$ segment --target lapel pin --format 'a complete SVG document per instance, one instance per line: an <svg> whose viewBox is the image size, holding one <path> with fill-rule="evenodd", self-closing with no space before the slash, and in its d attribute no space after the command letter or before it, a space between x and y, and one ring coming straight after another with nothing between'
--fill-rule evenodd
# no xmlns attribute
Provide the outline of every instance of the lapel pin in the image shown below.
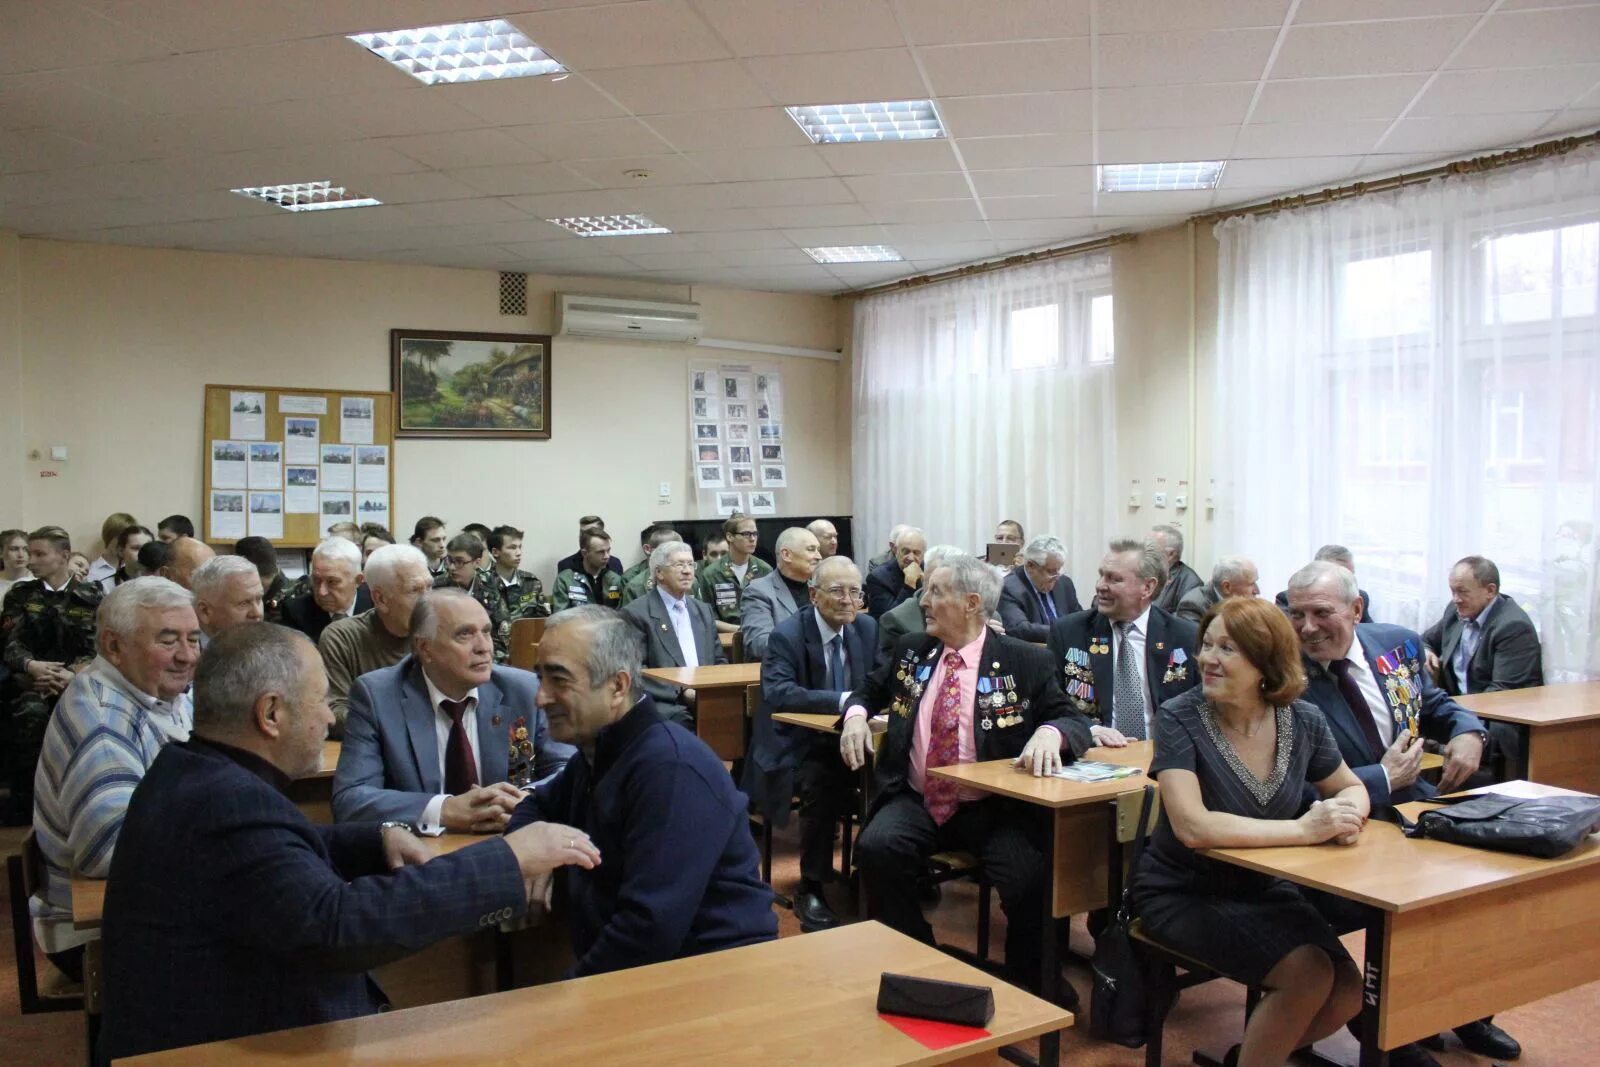
<svg viewBox="0 0 1600 1067"><path fill-rule="evenodd" d="M491 716L491 726L498 727L501 723L501 718L498 714Z"/></svg>
<svg viewBox="0 0 1600 1067"><path fill-rule="evenodd" d="M1158 642L1154 645L1157 651L1163 651L1165 647L1163 642Z"/></svg>

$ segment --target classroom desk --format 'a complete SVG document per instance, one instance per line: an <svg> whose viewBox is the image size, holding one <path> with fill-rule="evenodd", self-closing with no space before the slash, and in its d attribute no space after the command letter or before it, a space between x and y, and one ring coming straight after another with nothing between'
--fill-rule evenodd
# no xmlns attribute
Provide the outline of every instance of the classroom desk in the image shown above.
<svg viewBox="0 0 1600 1067"><path fill-rule="evenodd" d="M1387 1061L1386 1050L1600 978L1600 925L1593 923L1593 902L1600 887L1600 834L1560 859L1547 860L1404 837L1397 825L1373 819L1353 847L1311 846L1205 850L1207 856L1366 904L1368 909L1360 1067L1378 1067ZM1505 784L1525 795L1560 791L1521 782ZM1400 807L1411 819L1430 805L1412 802Z"/></svg>
<svg viewBox="0 0 1600 1067"><path fill-rule="evenodd" d="M313 823L332 824L331 801L332 780L342 749L341 741L325 740L321 766L317 772L291 783L288 795Z"/></svg>
<svg viewBox="0 0 1600 1067"><path fill-rule="evenodd" d="M1600 795L1600 681L1474 694L1456 698L1458 703L1481 718L1515 725L1522 736L1522 765L1507 769L1507 776Z"/></svg>
<svg viewBox="0 0 1600 1067"><path fill-rule="evenodd" d="M233 1040L118 1061L148 1067L209 1067L214 1064L311 1066L336 1064L581 1062L587 1064L650 1062L656 1065L697 1065L728 1060L775 1065L829 1061L861 1067L955 1063L1073 1023L1072 1014L876 923L863 923L690 958L469 1000ZM934 1052L875 1016L875 1000L881 972L886 970L993 987L996 1010L985 1037Z"/></svg>
<svg viewBox="0 0 1600 1067"><path fill-rule="evenodd" d="M644 671L646 676L682 689L693 688L697 694L695 713L696 733L724 761L744 759L747 746L747 719L745 713L745 690L751 685L759 684L761 664L757 662L684 668L652 668Z"/></svg>

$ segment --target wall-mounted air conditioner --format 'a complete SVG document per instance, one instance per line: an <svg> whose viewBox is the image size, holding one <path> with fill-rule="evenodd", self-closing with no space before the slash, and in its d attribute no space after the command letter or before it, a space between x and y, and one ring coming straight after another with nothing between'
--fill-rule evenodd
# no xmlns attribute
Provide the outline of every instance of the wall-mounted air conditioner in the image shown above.
<svg viewBox="0 0 1600 1067"><path fill-rule="evenodd" d="M564 293L557 293L556 298L556 317L555 330L557 334L600 338L697 344L701 331L700 307L697 303L658 301Z"/></svg>

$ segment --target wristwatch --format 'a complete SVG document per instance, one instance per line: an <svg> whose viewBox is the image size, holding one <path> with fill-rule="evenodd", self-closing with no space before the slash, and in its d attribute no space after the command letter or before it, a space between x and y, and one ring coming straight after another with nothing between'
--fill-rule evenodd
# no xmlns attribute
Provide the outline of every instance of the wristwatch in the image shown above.
<svg viewBox="0 0 1600 1067"><path fill-rule="evenodd" d="M403 829L414 836L418 836L418 831L416 826L409 822L401 820L391 820L380 823L380 837L385 830L392 828L396 828Z"/></svg>

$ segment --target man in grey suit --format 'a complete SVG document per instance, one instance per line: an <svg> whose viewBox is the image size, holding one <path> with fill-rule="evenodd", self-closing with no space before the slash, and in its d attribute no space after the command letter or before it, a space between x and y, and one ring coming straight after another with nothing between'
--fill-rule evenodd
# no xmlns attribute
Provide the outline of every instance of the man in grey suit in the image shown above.
<svg viewBox="0 0 1600 1067"><path fill-rule="evenodd" d="M808 582L822 558L818 538L806 528L792 527L781 532L776 543L777 567L773 572L751 582L744 591L741 613L744 658L753 662L764 659L769 637L774 628L809 602Z"/></svg>
<svg viewBox="0 0 1600 1067"><path fill-rule="evenodd" d="M650 569L656 585L652 592L622 608L623 617L638 630L645 642L645 668L698 667L726 663L711 606L690 595L696 581L692 547L678 540L658 546L650 555ZM692 729L695 691L691 688L680 691L669 685L644 676L640 684L664 716Z"/></svg>
<svg viewBox="0 0 1600 1067"><path fill-rule="evenodd" d="M1152 528L1150 539L1162 550L1168 569L1167 581L1160 590L1153 604L1169 613L1175 613L1177 605L1192 591L1205 585L1198 573L1181 560L1185 544L1182 532L1177 526L1169 524L1159 524Z"/></svg>
<svg viewBox="0 0 1600 1067"><path fill-rule="evenodd" d="M1021 555L1021 566L1014 568L1002 583L998 613L1008 636L1035 643L1047 642L1051 625L1059 618L1082 610L1072 580L1063 573L1066 555L1065 546L1057 537L1046 535L1029 540Z"/></svg>
<svg viewBox="0 0 1600 1067"><path fill-rule="evenodd" d="M1241 556L1225 556L1218 559L1213 570L1213 577L1210 583L1193 590L1182 598L1173 614L1198 624L1210 608L1223 599L1234 596L1255 597L1259 595L1258 570L1253 561Z"/></svg>
<svg viewBox="0 0 1600 1067"><path fill-rule="evenodd" d="M501 832L526 787L559 771L575 750L550 739L545 715L533 703L539 680L529 672L493 664L493 626L485 609L465 589L441 588L418 600L411 623L413 652L396 665L361 675L352 687L344 743L334 778L332 805L336 821L404 821L424 832Z"/></svg>

